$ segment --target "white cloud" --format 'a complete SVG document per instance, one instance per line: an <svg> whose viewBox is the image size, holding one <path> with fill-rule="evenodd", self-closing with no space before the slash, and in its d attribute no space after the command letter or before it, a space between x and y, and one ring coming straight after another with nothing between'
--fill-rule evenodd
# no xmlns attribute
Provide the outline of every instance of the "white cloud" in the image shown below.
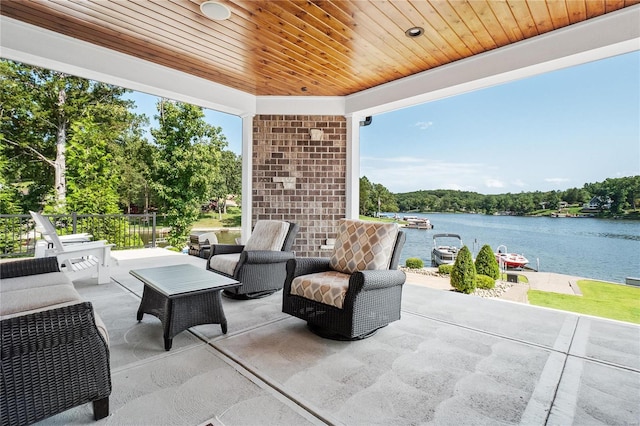
<svg viewBox="0 0 640 426"><path fill-rule="evenodd" d="M433 122L429 121L428 122L422 121L415 123L415 126L422 130L426 130L427 129L433 125Z"/></svg>
<svg viewBox="0 0 640 426"><path fill-rule="evenodd" d="M415 157L403 157L381 158L365 157L361 158L361 176L366 176L371 182L380 183L386 187L392 192L398 193L414 191L425 189L437 189L476 190L475 184L484 180L483 174L487 172L487 165L480 163L461 163L438 161Z"/></svg>
<svg viewBox="0 0 640 426"><path fill-rule="evenodd" d="M490 178L485 180L485 186L489 188L502 188L505 186L503 182L499 180Z"/></svg>
<svg viewBox="0 0 640 426"><path fill-rule="evenodd" d="M516 180L511 182L512 185L519 187L524 187L528 186L527 184L520 179L518 179Z"/></svg>
<svg viewBox="0 0 640 426"><path fill-rule="evenodd" d="M544 180L547 182L557 184L567 182L570 180L567 178L545 178Z"/></svg>

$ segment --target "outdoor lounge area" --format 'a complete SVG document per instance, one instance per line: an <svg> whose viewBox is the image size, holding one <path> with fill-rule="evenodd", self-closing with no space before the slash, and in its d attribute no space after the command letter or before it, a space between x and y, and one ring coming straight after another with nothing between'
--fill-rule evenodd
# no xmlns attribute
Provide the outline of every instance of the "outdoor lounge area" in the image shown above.
<svg viewBox="0 0 640 426"><path fill-rule="evenodd" d="M202 0L159 2L84 1L68 2L3 1L0 10L0 45L2 58L203 107L242 118L242 244L258 220L288 220L300 225L294 251L298 257L321 256L340 219L359 217L360 131L377 115L638 50L640 9L636 0L593 2L518 2L252 1L226 0L221 2L228 18L210 20L201 13ZM640 424L640 326L427 288L409 280L402 286L400 317L370 337L353 343L325 339L309 331L306 321L284 313L282 291L254 300L222 299L227 333L217 324L195 326L172 337L170 350L166 350L161 322L150 314L136 320L144 286L129 270L188 263L204 270L206 260L160 249L112 250L108 284L97 285L94 279L74 279L79 297L90 302L108 330L111 387L108 416L95 422L90 402L46 419L40 424L225 425L302 425L306 424L393 425L523 424L528 425Z"/></svg>
<svg viewBox="0 0 640 426"><path fill-rule="evenodd" d="M301 425L305 424L392 425L425 424L516 424L533 425L636 424L640 423L640 326L422 287L408 280L403 289L401 318L367 339L351 342L328 340L311 333L304 321L282 313L282 291L262 299L246 300L222 299L228 323L228 334L222 335L219 325L196 326L175 336L171 352L164 351L161 321L146 315L140 323L135 318L144 286L128 270L187 263L204 269L206 260L161 249L146 249L112 252L111 283L97 286L94 279L75 280L74 285L83 298L90 301L108 329L112 384L109 417L94 422L91 404L80 406L40 422L46 424Z"/></svg>

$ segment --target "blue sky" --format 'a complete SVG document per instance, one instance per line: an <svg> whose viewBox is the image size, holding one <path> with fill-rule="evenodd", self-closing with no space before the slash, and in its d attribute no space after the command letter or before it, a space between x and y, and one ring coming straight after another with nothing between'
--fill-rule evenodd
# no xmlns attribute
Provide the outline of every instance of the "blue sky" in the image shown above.
<svg viewBox="0 0 640 426"><path fill-rule="evenodd" d="M361 128L361 176L366 176L371 182L382 184L394 193L431 189L456 189L491 194L562 190L606 179L640 174L640 51L623 55L498 86L373 117L372 125ZM207 122L222 127L231 151L241 154L241 120L237 116L206 110ZM136 93L131 95L141 111L153 117L157 98Z"/></svg>

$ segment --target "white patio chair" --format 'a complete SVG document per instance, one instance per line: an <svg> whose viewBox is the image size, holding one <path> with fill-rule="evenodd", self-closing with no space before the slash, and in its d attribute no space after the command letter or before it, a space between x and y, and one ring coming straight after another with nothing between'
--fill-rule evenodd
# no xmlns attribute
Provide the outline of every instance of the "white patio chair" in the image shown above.
<svg viewBox="0 0 640 426"><path fill-rule="evenodd" d="M36 249L36 257L45 257L56 256L61 270L71 275L72 280L88 274L94 275L97 269L98 284L105 284L110 282L109 270L110 266L110 251L114 244L108 244L106 240L90 241L91 236L87 234L74 234L64 242L57 233L52 223L41 215L31 211L32 216L47 245L44 249Z"/></svg>
<svg viewBox="0 0 640 426"><path fill-rule="evenodd" d="M37 212L29 211L35 223L36 231L40 233L50 246L49 248L53 247L53 243L51 234L57 234L54 225L46 218ZM91 241L92 235L87 233L77 233L79 234L58 235L58 239L64 244L72 244Z"/></svg>

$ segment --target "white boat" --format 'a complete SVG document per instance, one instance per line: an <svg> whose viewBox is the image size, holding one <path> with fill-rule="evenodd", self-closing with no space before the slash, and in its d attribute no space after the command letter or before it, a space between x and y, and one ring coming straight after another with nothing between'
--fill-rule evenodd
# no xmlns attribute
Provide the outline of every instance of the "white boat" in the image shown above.
<svg viewBox="0 0 640 426"><path fill-rule="evenodd" d="M432 229L433 225L431 224L429 219L425 218L420 218L415 217L408 219L404 219L408 222L405 226L406 228L419 229Z"/></svg>
<svg viewBox="0 0 640 426"><path fill-rule="evenodd" d="M496 253L494 253L497 260L501 269L512 268L522 268L528 263L529 263L528 259L521 254L513 253L509 253L505 245L499 245Z"/></svg>
<svg viewBox="0 0 640 426"><path fill-rule="evenodd" d="M454 263L459 252L463 245L461 237L457 234L444 233L442 234L434 234L433 236L432 263L437 266L443 264L452 264ZM452 242L450 245L445 245L440 243L445 239Z"/></svg>

